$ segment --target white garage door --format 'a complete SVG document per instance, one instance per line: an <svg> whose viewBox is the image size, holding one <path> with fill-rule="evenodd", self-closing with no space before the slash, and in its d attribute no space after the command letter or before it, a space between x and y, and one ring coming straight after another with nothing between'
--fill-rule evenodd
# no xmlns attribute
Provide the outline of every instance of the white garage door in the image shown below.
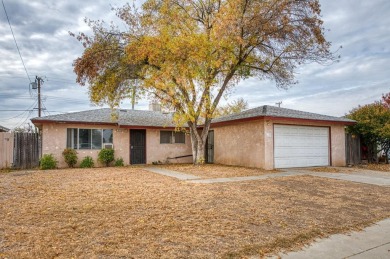
<svg viewBox="0 0 390 259"><path fill-rule="evenodd" d="M325 127L292 126L288 125L274 125L274 167L277 168L302 167L319 166L329 166L329 128Z"/></svg>

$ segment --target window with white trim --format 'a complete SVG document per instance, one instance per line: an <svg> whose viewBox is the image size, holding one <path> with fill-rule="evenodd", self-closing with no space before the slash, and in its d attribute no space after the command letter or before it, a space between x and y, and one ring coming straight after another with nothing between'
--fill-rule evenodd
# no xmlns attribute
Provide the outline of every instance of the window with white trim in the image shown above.
<svg viewBox="0 0 390 259"><path fill-rule="evenodd" d="M87 129L71 128L67 128L67 148L78 149L102 149L105 144L113 144L113 129Z"/></svg>
<svg viewBox="0 0 390 259"><path fill-rule="evenodd" d="M184 132L166 131L160 131L160 144L185 144L185 134Z"/></svg>

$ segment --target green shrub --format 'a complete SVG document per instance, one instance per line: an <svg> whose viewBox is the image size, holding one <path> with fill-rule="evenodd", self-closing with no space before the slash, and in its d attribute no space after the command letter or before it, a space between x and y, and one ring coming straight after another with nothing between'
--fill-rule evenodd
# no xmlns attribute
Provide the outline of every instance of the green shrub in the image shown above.
<svg viewBox="0 0 390 259"><path fill-rule="evenodd" d="M90 168L94 167L94 162L92 157L88 156L87 156L81 161L80 166L82 168Z"/></svg>
<svg viewBox="0 0 390 259"><path fill-rule="evenodd" d="M123 158L119 158L115 160L114 166L117 167L123 167L124 166L124 162Z"/></svg>
<svg viewBox="0 0 390 259"><path fill-rule="evenodd" d="M68 167L73 168L76 164L78 159L77 156L77 151L73 149L67 148L62 152L62 154L64 158L66 163L67 163Z"/></svg>
<svg viewBox="0 0 390 259"><path fill-rule="evenodd" d="M44 154L40 160L40 168L41 170L54 169L57 167L57 161L54 157L53 154Z"/></svg>
<svg viewBox="0 0 390 259"><path fill-rule="evenodd" d="M112 149L103 149L99 152L98 157L98 161L102 163L103 164L108 167L113 160L114 162L114 150Z"/></svg>

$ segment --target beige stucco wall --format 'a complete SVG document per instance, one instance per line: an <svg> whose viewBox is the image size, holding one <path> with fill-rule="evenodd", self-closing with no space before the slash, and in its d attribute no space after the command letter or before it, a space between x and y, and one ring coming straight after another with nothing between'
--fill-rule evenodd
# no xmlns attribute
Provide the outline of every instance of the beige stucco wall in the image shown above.
<svg viewBox="0 0 390 259"><path fill-rule="evenodd" d="M245 166L254 167L264 167L264 120L257 120L255 121L235 123L235 124L211 128L214 130L214 162L220 164Z"/></svg>
<svg viewBox="0 0 390 259"><path fill-rule="evenodd" d="M174 157L181 156L192 155L191 142L189 134L186 135L185 144L160 144L160 129L147 129L146 134L146 143L147 163L150 164L157 161L166 162L168 157L172 158ZM171 163L192 163L192 157L187 157L185 158L171 159L167 160Z"/></svg>
<svg viewBox="0 0 390 259"><path fill-rule="evenodd" d="M0 169L5 168L9 168L12 166L13 162L13 154L14 134L12 133L4 132L0 132Z"/></svg>
<svg viewBox="0 0 390 259"><path fill-rule="evenodd" d="M58 161L58 167L62 168L67 166L62 155L62 153L66 146L67 128L101 129L113 129L113 142L115 153L115 158L123 158L125 165L129 164L129 129L123 129L111 126L101 125L88 125L66 124L42 124L42 154L53 154ZM95 162L95 166L102 166L97 161L98 154L100 150L84 150L80 149L77 150L78 154L78 166L84 157L89 156L93 158Z"/></svg>
<svg viewBox="0 0 390 259"><path fill-rule="evenodd" d="M345 137L345 127L342 125L333 125L335 126L331 126L331 148L332 152L331 156L332 162L332 166L346 166L346 162Z"/></svg>
<svg viewBox="0 0 390 259"><path fill-rule="evenodd" d="M214 145L214 159L215 163L263 168L269 170L274 168L274 141L273 132L274 124L296 125L309 126L321 126L330 128L330 140L331 166L345 166L345 139L344 126L325 122L308 122L302 121L296 122L281 119L273 120L267 119L261 120L233 123L223 126L219 126L213 127L215 140Z"/></svg>
<svg viewBox="0 0 390 259"><path fill-rule="evenodd" d="M53 154L59 162L58 167L63 168L67 166L62 155L63 151L66 147L67 128L103 129L113 129L113 136L115 155L116 158L122 157L126 166L130 164L130 130L113 126L99 125L62 124L42 124L42 154ZM192 154L190 138L187 134L185 144L160 144L160 129L146 129L146 157L148 165L156 161L165 162L168 157L172 157L188 155ZM78 165L85 156L91 156L95 162L95 166L103 166L96 161L100 150L84 150L78 149ZM192 157L182 158L168 160L172 163L189 163L192 161Z"/></svg>

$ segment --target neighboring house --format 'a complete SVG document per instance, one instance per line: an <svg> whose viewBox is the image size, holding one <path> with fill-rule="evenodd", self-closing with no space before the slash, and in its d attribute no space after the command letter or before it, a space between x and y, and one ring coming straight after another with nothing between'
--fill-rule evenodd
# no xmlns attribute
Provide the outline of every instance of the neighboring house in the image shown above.
<svg viewBox="0 0 390 259"><path fill-rule="evenodd" d="M344 126L355 122L348 119L322 115L271 106L263 106L239 113L214 119L210 131L207 145L206 156L207 162L265 168L265 169L312 166L345 166L345 137ZM42 147L43 153L53 153L60 162L60 167L66 166L61 154L65 147L77 149L79 156L79 161L85 156L89 155L96 159L99 151L102 147L114 148L116 157L122 157L126 164L148 164L159 161L163 162L167 161L180 163L192 161L190 136L181 132L175 132L175 126L172 121L172 114L154 111L118 110L118 120L113 122L110 109L94 110L42 117L32 119L33 123L41 129L43 142Z"/></svg>
<svg viewBox="0 0 390 259"><path fill-rule="evenodd" d="M8 132L10 129L7 128L0 125L0 132Z"/></svg>

